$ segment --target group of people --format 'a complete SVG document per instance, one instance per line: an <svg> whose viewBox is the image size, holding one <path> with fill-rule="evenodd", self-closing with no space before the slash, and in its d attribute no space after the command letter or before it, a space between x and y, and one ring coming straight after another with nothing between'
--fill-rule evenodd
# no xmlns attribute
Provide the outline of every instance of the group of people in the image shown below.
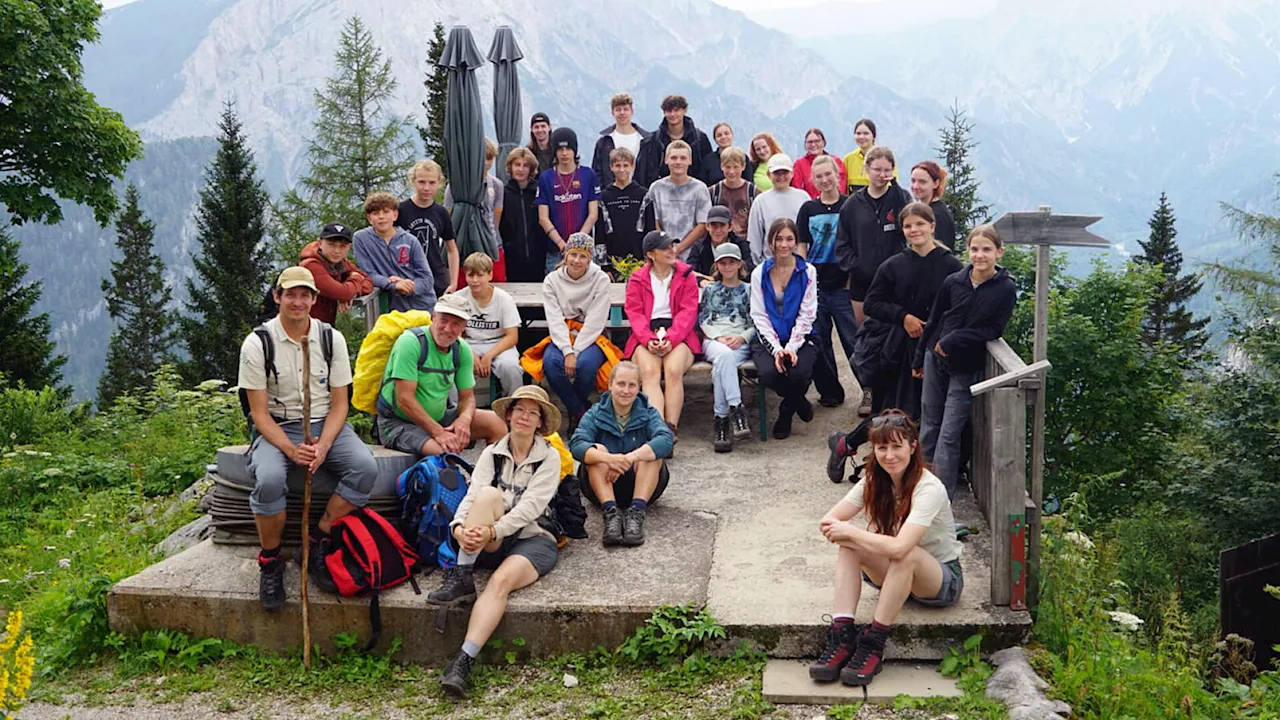
<svg viewBox="0 0 1280 720"><path fill-rule="evenodd" d="M561 428L561 411L542 387L525 384L525 375L545 381L567 413L583 493L603 510L605 546L642 545L646 512L665 490L684 403L683 378L699 355L714 366L713 449L722 453L751 432L739 385L739 367L752 361L762 384L782 396L772 436L788 438L795 417L812 422L811 383L824 407L846 401L837 372L832 329L857 372L868 419L853 432L830 435L830 479L843 482L846 459L866 440L874 451L859 483L821 520L820 531L838 550L835 606L824 652L810 671L815 680L865 684L877 673L890 626L908 596L939 607L956 602L963 584L950 508L961 466L961 441L987 341L999 338L1014 308L1014 283L999 263L1004 248L993 226L978 226L967 239L969 266L954 257L955 224L941 199L947 173L931 160L912 166L909 192L898 185L895 155L875 142L875 123L858 121L855 150L841 159L826 152L826 136L816 127L805 134L805 155L793 163L768 133L760 133L741 151L727 122L712 127L713 144L688 116L684 97L667 97L659 130L650 133L633 124L631 96L619 93L610 101L615 123L598 134L591 167L580 164L576 134L535 113L530 144L507 155L507 184L487 176L483 212L496 237L493 249L460 259L448 208L434 200L445 179L438 164L426 159L411 168L409 199L374 192L364 203L369 226L359 231L331 222L274 285L280 313L242 344L240 378L255 431L249 462L256 481L251 499L260 537L260 599L269 612L285 603L280 548L287 468L331 465L340 482L312 536L315 556L325 557L332 521L365 504L377 471L371 453L346 423L351 372L345 344L331 323L355 298L376 288L388 294L392 310L430 310L430 326L400 335L390 353L378 399L376 429L384 446L421 456L463 450L475 439L486 440L468 495L452 522L459 560L429 599L438 603L474 602L466 642L443 676L446 688L463 695L476 657L502 617L508 595L553 570L559 554L555 541L538 523L559 483L559 462L547 437ZM521 317L501 282L541 282L548 337L519 353ZM622 350L607 337L616 257L643 260L626 280L624 311L631 331ZM302 338L310 338L313 442L302 442ZM882 588L873 621L861 628L853 618L863 577ZM475 379L493 376L503 390L488 411L475 406ZM496 570L477 600L472 572L477 566ZM868 530L851 522L865 514ZM326 586L320 561L315 581ZM497 152L489 142L487 170Z"/></svg>

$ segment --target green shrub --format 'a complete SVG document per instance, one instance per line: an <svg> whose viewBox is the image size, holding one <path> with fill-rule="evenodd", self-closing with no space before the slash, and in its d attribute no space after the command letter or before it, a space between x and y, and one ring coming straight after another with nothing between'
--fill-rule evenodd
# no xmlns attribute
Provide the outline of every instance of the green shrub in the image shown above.
<svg viewBox="0 0 1280 720"><path fill-rule="evenodd" d="M681 662L702 648L707 641L714 639L722 639L726 636L724 630L708 610L688 604L684 605L659 607L645 623L619 647L618 653L637 664L667 665L674 662Z"/></svg>
<svg viewBox="0 0 1280 720"><path fill-rule="evenodd" d="M87 415L87 405L68 405L65 393L51 387L34 390L28 389L20 381L16 387L6 387L0 382L0 449L9 449L14 447L41 443L75 431Z"/></svg>

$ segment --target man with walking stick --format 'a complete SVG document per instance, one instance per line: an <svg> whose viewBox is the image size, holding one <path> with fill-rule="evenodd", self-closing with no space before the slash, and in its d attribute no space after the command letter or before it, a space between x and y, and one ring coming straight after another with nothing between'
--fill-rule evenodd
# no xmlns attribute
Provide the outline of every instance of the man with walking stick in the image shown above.
<svg viewBox="0 0 1280 720"><path fill-rule="evenodd" d="M310 574L321 587L333 588L323 563L332 542L328 534L333 521L366 504L378 472L372 453L346 421L352 375L345 339L336 329L309 316L318 294L311 272L301 267L289 267L282 272L272 292L279 307L278 315L253 331L241 345L238 385L246 402L253 430L247 467L256 481L249 500L259 535L260 601L266 612L279 612L285 601L281 541L286 522L287 473L296 466L310 473L322 467L339 479L317 526L310 528ZM304 441L304 397L309 389L311 442ZM309 371L309 387L302 385L306 364ZM304 365L304 342L309 351Z"/></svg>

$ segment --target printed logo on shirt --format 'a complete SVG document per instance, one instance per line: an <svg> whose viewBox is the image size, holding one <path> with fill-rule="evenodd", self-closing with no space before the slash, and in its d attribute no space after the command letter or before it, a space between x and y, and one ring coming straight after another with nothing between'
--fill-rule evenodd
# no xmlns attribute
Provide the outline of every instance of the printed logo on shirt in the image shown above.
<svg viewBox="0 0 1280 720"><path fill-rule="evenodd" d="M402 265L410 265L410 252L408 246L402 245L399 249L397 261L397 264Z"/></svg>
<svg viewBox="0 0 1280 720"><path fill-rule="evenodd" d="M468 320L468 328L474 330L497 330L500 326L499 321L495 319L491 320L482 316L478 317L474 316Z"/></svg>
<svg viewBox="0 0 1280 720"><path fill-rule="evenodd" d="M886 216L886 220L890 223L896 222L896 215L894 210L890 209Z"/></svg>
<svg viewBox="0 0 1280 720"><path fill-rule="evenodd" d="M583 200L583 195L579 192L569 192L561 194L555 194L554 197L555 202L560 203L567 203L579 201ZM575 181L574 186L578 188L578 183Z"/></svg>

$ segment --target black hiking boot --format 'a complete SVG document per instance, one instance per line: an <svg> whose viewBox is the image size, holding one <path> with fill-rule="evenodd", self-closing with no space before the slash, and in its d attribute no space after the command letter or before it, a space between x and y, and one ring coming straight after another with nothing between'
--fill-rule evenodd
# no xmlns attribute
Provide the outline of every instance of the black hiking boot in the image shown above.
<svg viewBox="0 0 1280 720"><path fill-rule="evenodd" d="M814 417L814 409L810 401L806 398L801 397L796 408L796 414L802 422L808 423L812 421Z"/></svg>
<svg viewBox="0 0 1280 720"><path fill-rule="evenodd" d="M772 436L776 439L780 440L785 439L791 435L794 411L783 401L779 406L779 415L772 428Z"/></svg>
<svg viewBox="0 0 1280 720"><path fill-rule="evenodd" d="M830 481L838 484L843 482L845 477L845 460L846 456L844 445L844 433L836 431L830 434L828 438L829 454L827 462L827 474Z"/></svg>
<svg viewBox="0 0 1280 720"><path fill-rule="evenodd" d="M430 593L427 598L428 602L436 604L453 604L474 601L476 594L473 566L455 566L445 570L443 582L440 588Z"/></svg>
<svg viewBox="0 0 1280 720"><path fill-rule="evenodd" d="M750 425L744 409L742 405L738 405L731 408L729 416L732 428L732 435L735 440L742 440L748 438L751 433Z"/></svg>
<svg viewBox="0 0 1280 720"><path fill-rule="evenodd" d="M641 545L645 542L644 530L645 510L630 506L625 512L623 520L623 544L632 547Z"/></svg>
<svg viewBox="0 0 1280 720"><path fill-rule="evenodd" d="M476 660L460 650L458 655L447 665L442 674L441 685L449 694L456 698L462 698L467 694L470 685L469 678L473 670Z"/></svg>
<svg viewBox="0 0 1280 720"><path fill-rule="evenodd" d="M311 580L324 592L338 594L338 590L325 561L326 557L334 551L334 542L328 534L323 534L313 531L310 544L308 562L308 574ZM299 554L299 563L301 559Z"/></svg>
<svg viewBox="0 0 1280 720"><path fill-rule="evenodd" d="M867 686L883 667L883 658L885 643L888 636L887 632L877 632L867 625L859 635L855 652L840 674L842 684L850 686Z"/></svg>
<svg viewBox="0 0 1280 720"><path fill-rule="evenodd" d="M732 450L732 443L730 437L729 427L730 421L728 417L715 417L713 421L713 435L714 451L718 453L724 453Z"/></svg>
<svg viewBox="0 0 1280 720"><path fill-rule="evenodd" d="M817 682L833 682L840 678L842 669L846 666L855 653L857 646L859 627L851 620L832 621L826 632L826 637L822 653L817 661L809 667L809 676Z"/></svg>
<svg viewBox="0 0 1280 720"><path fill-rule="evenodd" d="M624 544L623 525L622 511L615 506L603 512L604 527L603 538L603 545L607 547L610 546L616 546Z"/></svg>
<svg viewBox="0 0 1280 720"><path fill-rule="evenodd" d="M278 554L270 558L264 558L260 551L258 558L260 573L260 602L264 610L269 613L278 613L284 605L285 599L285 592L283 580L285 562L282 555Z"/></svg>

